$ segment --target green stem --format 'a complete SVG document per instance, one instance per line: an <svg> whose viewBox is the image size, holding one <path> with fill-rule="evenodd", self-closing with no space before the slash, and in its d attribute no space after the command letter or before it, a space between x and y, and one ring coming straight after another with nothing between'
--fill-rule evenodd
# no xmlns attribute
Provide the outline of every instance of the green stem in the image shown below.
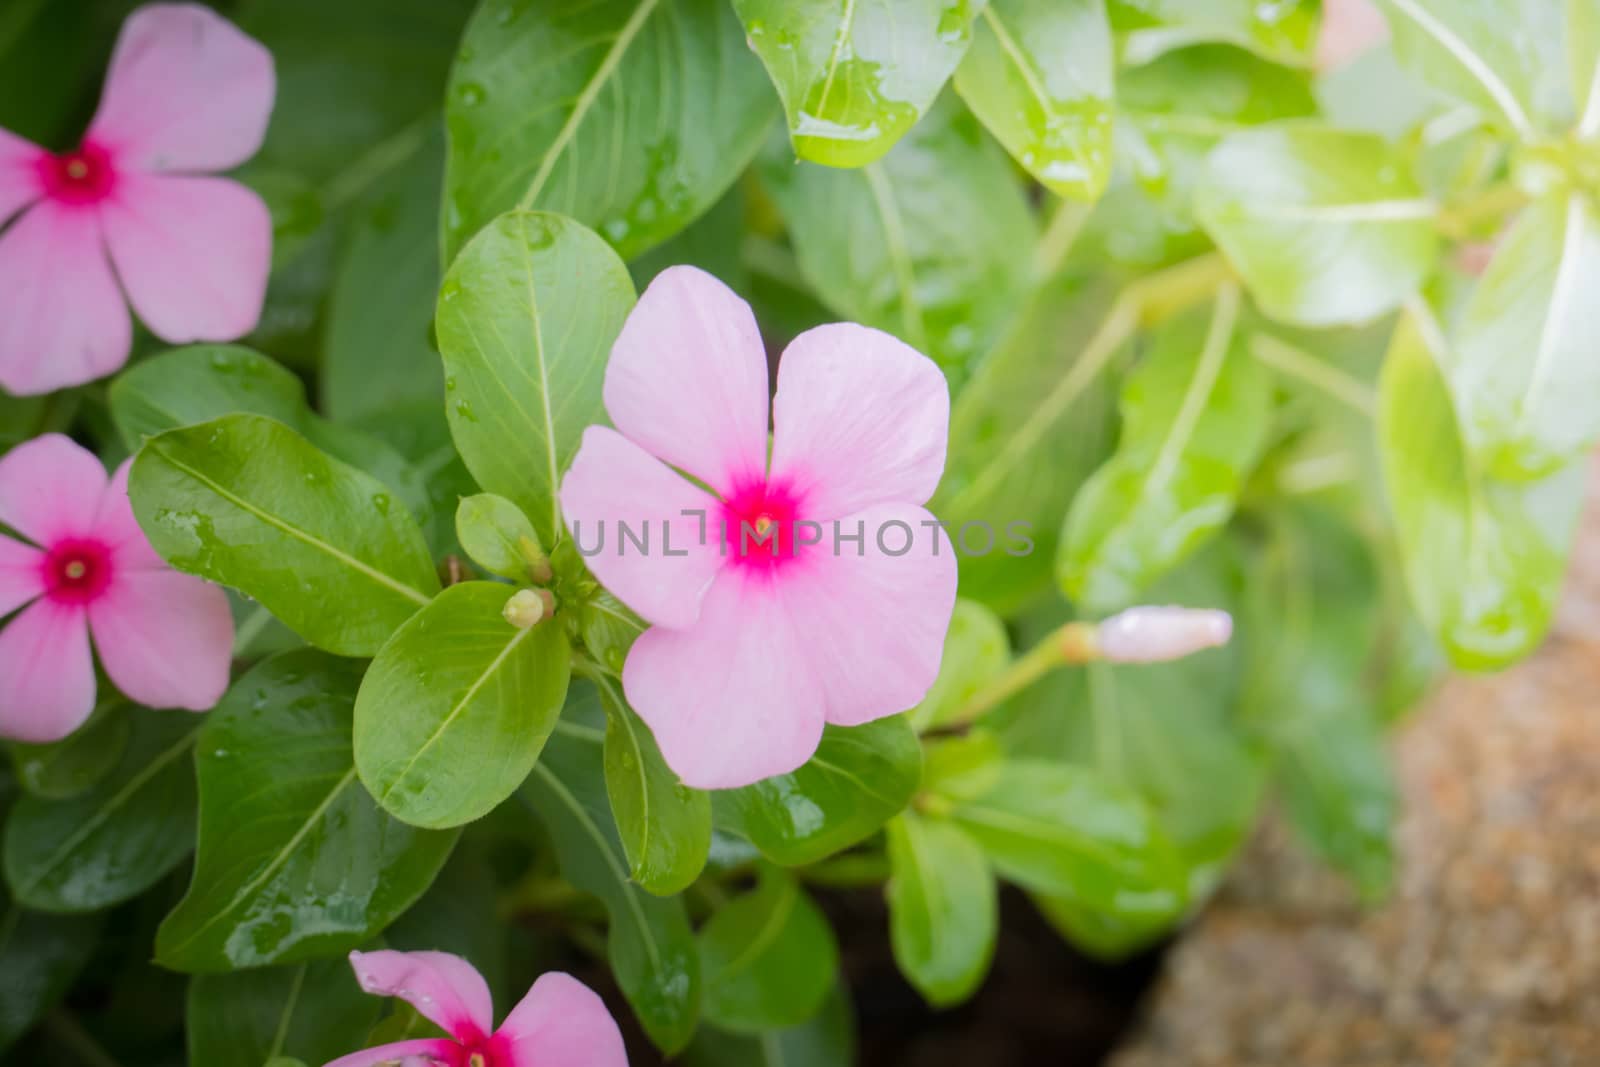
<svg viewBox="0 0 1600 1067"><path fill-rule="evenodd" d="M945 730L958 730L970 725L1016 694L1061 666L1088 664L1098 659L1096 623L1074 621L1065 624L1048 635L1026 654L1012 662L1005 671L971 698L954 716L943 724Z"/></svg>
<svg viewBox="0 0 1600 1067"><path fill-rule="evenodd" d="M1446 206L1438 218L1438 229L1453 240L1469 240L1489 222L1497 222L1506 215L1528 204L1528 195L1509 180L1486 187L1467 199Z"/></svg>
<svg viewBox="0 0 1600 1067"><path fill-rule="evenodd" d="M890 866L887 856L882 853L857 853L838 856L814 864L799 871L800 877L807 883L823 887L842 889L880 887L890 878Z"/></svg>
<svg viewBox="0 0 1600 1067"><path fill-rule="evenodd" d="M1376 412L1376 394L1369 386L1303 349L1268 334L1255 334L1250 341L1247 349L1253 357L1263 364L1320 390L1369 418Z"/></svg>
<svg viewBox="0 0 1600 1067"><path fill-rule="evenodd" d="M1094 204L1072 200L1062 200L1056 209L1043 235L1035 248L1034 277L1041 282L1052 278L1063 266L1084 225L1092 213Z"/></svg>

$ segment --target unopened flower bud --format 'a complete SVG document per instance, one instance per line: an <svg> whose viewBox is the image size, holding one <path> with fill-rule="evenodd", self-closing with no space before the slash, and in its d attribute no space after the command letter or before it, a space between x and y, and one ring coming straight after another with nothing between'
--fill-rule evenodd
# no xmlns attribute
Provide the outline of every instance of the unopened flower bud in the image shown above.
<svg viewBox="0 0 1600 1067"><path fill-rule="evenodd" d="M517 628L526 629L530 628L549 616L554 611L554 596L546 589L522 589L509 598L504 607L502 613L506 621Z"/></svg>
<svg viewBox="0 0 1600 1067"><path fill-rule="evenodd" d="M1151 663L1175 660L1209 648L1225 645L1232 635L1232 618L1226 611L1193 609L1173 606L1142 606L1127 610L1102 622L1098 627L1097 644L1101 659L1115 663Z"/></svg>
<svg viewBox="0 0 1600 1067"><path fill-rule="evenodd" d="M553 571L550 563L541 546L533 539L525 535L518 538L518 549L526 564L529 576L534 583L542 585L549 582L553 576Z"/></svg>

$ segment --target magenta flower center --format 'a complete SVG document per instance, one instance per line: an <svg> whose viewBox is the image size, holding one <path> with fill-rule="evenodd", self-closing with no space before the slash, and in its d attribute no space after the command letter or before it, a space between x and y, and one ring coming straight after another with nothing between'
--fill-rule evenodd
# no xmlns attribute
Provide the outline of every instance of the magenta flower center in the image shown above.
<svg viewBox="0 0 1600 1067"><path fill-rule="evenodd" d="M88 603L102 594L111 583L113 570L109 550L97 541L75 539L61 542L48 551L43 564L46 595L58 602L78 604Z"/></svg>
<svg viewBox="0 0 1600 1067"><path fill-rule="evenodd" d="M90 204L98 202L109 196L115 184L116 174L110 155L106 150L92 143L86 143L76 150L42 159L40 165L44 185L47 195L56 200L76 204Z"/></svg>
<svg viewBox="0 0 1600 1067"><path fill-rule="evenodd" d="M799 502L787 486L758 482L739 487L721 504L726 557L738 564L763 569L773 569L792 559L817 539L817 530L808 528L799 512Z"/></svg>
<svg viewBox="0 0 1600 1067"><path fill-rule="evenodd" d="M465 1040L459 1040L458 1051L455 1058L447 1067L512 1067L513 1063L508 1041L501 1035L495 1034L490 1036L474 1035Z"/></svg>

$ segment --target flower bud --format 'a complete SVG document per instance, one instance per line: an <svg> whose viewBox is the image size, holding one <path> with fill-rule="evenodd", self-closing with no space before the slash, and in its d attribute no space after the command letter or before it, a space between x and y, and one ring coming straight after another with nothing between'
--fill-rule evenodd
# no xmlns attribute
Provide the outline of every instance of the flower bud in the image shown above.
<svg viewBox="0 0 1600 1067"><path fill-rule="evenodd" d="M1173 606L1142 606L1130 609L1100 623L1097 635L1098 650L1103 661L1117 663L1152 663L1178 659L1206 649L1225 645L1232 635L1232 618L1226 611L1191 609Z"/></svg>
<svg viewBox="0 0 1600 1067"><path fill-rule="evenodd" d="M546 589L522 589L515 593L505 604L502 613L507 622L520 629L527 629L537 624L552 613L554 609L554 596Z"/></svg>

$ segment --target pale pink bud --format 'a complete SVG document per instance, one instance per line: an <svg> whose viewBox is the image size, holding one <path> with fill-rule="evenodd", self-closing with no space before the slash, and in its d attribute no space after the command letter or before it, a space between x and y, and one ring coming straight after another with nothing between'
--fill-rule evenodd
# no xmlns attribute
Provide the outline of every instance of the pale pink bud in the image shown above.
<svg viewBox="0 0 1600 1067"><path fill-rule="evenodd" d="M1206 649L1221 646L1228 642L1232 633L1232 618L1226 611L1193 609L1174 606L1142 606L1127 610L1102 622L1097 633L1098 650L1103 660L1116 663L1152 663L1178 659Z"/></svg>

